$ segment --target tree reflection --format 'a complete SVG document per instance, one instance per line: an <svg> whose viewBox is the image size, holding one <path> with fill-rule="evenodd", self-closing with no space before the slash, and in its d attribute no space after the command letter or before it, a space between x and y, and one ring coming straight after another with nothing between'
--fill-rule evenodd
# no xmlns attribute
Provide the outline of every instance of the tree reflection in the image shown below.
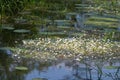
<svg viewBox="0 0 120 80"><path fill-rule="evenodd" d="M24 80L24 76L23 76L25 72L23 71L19 71L19 72L15 70L15 67L16 65L13 60L11 56L10 56L6 53L2 51L0 51L0 80L12 80L10 79L15 80Z"/></svg>

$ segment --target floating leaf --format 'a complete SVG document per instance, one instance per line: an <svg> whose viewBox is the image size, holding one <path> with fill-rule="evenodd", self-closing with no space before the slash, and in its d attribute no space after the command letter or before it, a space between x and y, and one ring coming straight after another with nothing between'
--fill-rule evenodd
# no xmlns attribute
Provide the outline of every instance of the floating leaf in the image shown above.
<svg viewBox="0 0 120 80"><path fill-rule="evenodd" d="M1 27L2 25L1 29L9 30L13 30L14 29L13 25L9 24L2 24Z"/></svg>
<svg viewBox="0 0 120 80"><path fill-rule="evenodd" d="M4 47L0 47L0 50L6 50L10 48Z"/></svg>
<svg viewBox="0 0 120 80"><path fill-rule="evenodd" d="M22 29L17 29L19 30L14 30L14 32L19 33L26 33L30 32L30 30Z"/></svg>
<svg viewBox="0 0 120 80"><path fill-rule="evenodd" d="M15 18L15 22L18 23L26 23L28 21L26 19L20 18Z"/></svg>
<svg viewBox="0 0 120 80"><path fill-rule="evenodd" d="M77 13L73 12L69 13L66 14L68 15L77 15Z"/></svg>
<svg viewBox="0 0 120 80"><path fill-rule="evenodd" d="M31 12L27 11L23 11L25 12L21 12L18 14L26 15L27 14L31 14Z"/></svg>
<svg viewBox="0 0 120 80"><path fill-rule="evenodd" d="M9 27L5 26L7 27L2 27L2 29L13 30L14 28L13 27Z"/></svg>
<svg viewBox="0 0 120 80"><path fill-rule="evenodd" d="M90 5L82 4L74 4L77 6L88 7Z"/></svg>
<svg viewBox="0 0 120 80"><path fill-rule="evenodd" d="M59 28L71 28L68 26L56 26Z"/></svg>
<svg viewBox="0 0 120 80"><path fill-rule="evenodd" d="M19 66L20 67L15 67L16 70L28 70L28 68L27 67Z"/></svg>
<svg viewBox="0 0 120 80"><path fill-rule="evenodd" d="M104 68L109 69L116 69L120 68L120 66L107 66Z"/></svg>
<svg viewBox="0 0 120 80"><path fill-rule="evenodd" d="M55 22L69 22L69 20L55 20Z"/></svg>

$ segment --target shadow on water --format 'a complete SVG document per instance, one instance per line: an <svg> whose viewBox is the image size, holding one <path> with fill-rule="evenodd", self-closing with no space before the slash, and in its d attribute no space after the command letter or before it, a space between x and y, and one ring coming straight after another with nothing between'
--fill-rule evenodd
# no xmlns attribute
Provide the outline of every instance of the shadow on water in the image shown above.
<svg viewBox="0 0 120 80"><path fill-rule="evenodd" d="M20 25L20 23L18 24L13 22L12 24L1 24L0 27L1 31L0 32L0 46L3 47L9 46L7 47L11 46L10 47L18 45L16 44L21 44L23 39L29 39L35 37L35 34L37 34L37 32L36 28L31 28L30 30L31 25L32 27L35 25L30 24L28 24L24 23L26 24L21 23Z"/></svg>
<svg viewBox="0 0 120 80"><path fill-rule="evenodd" d="M12 46L16 43L17 37L15 34L8 30L9 31L5 31L3 30L0 34L1 38L0 36L0 42L1 46Z"/></svg>

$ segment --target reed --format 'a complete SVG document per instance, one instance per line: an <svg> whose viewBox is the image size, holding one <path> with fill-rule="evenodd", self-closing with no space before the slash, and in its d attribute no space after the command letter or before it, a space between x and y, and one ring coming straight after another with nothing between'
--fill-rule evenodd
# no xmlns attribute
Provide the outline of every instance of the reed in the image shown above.
<svg viewBox="0 0 120 80"><path fill-rule="evenodd" d="M23 10L24 8L31 0L19 0L21 1L17 0L0 0L1 5L0 6L0 15L5 16L3 15L8 16L12 16L19 12Z"/></svg>

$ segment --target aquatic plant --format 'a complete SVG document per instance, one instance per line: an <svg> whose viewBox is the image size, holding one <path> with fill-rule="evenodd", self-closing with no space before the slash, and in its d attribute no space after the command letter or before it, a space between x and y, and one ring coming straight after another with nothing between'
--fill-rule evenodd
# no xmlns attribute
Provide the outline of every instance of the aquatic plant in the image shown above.
<svg viewBox="0 0 120 80"><path fill-rule="evenodd" d="M30 40L23 40L23 45L19 46L18 48L14 49L15 53L16 56L16 54L21 56L22 57L30 58L43 59L48 60L46 59L51 59L68 58L75 58L77 55L77 58L82 58L83 56L87 56L93 58L100 58L109 59L109 57L114 58L119 58L120 54L119 56L120 48L120 43L115 41L115 42L108 40L107 41L102 39L90 39L74 38L52 38L54 39L48 38L38 38L40 39Z"/></svg>
<svg viewBox="0 0 120 80"><path fill-rule="evenodd" d="M24 70L22 71L27 70L29 69L27 67L19 66L20 67L15 67L16 70Z"/></svg>
<svg viewBox="0 0 120 80"><path fill-rule="evenodd" d="M119 20L114 18L102 17L92 17L88 18L88 20L84 23L87 25L96 26L94 27L99 26L96 28L100 29L98 28L112 28L117 29L119 22L118 23Z"/></svg>

